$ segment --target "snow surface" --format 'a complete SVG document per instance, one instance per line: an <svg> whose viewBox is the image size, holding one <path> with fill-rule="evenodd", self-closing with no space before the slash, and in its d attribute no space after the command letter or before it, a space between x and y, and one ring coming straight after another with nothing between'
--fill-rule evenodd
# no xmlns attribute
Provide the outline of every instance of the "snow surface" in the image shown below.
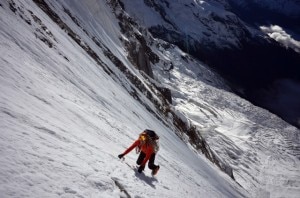
<svg viewBox="0 0 300 198"><path fill-rule="evenodd" d="M93 59L38 7L31 1L15 1L0 2L0 93L0 193L1 197L127 197L126 193L121 191L117 184L122 185L131 197L299 197L300 191L300 131L273 115L232 94L222 79L212 71L182 52L176 47L163 48L162 41L156 40L151 49L160 56L160 62L153 66L155 79L172 90L173 107L179 116L198 126L219 158L230 164L234 170L234 176L239 185L209 161L176 136L172 127L165 125L128 93L134 87L104 54L101 48L92 41L92 35L97 38L139 78L144 79L128 60L126 51L119 39L121 35L117 20L104 0L90 0L46 1L68 26L89 46L93 49L107 66L117 74L112 78ZM116 157L129 146L146 127L157 131L160 137L160 149L156 161L161 167L157 177L150 176L150 171L146 167L145 174L139 175L126 164L134 165L137 157L134 151L126 156L123 162ZM81 28L63 11L63 7L67 8L79 21ZM175 68L168 72L164 70L165 64L172 63ZM144 103L155 111L150 101L142 97ZM54 45L50 47L40 39L47 39ZM38 17L43 25L35 20L34 16ZM14 13L12 7L17 7Z"/></svg>
<svg viewBox="0 0 300 198"><path fill-rule="evenodd" d="M115 80L110 76L76 43L35 4L31 1L8 1L0 4L0 69L0 110L1 124L0 143L0 197L126 197L125 193L121 192L117 184L122 184L131 197L245 197L248 193L211 163L203 156L196 153L176 136L172 130L161 122L125 90L119 83L130 84L119 71L119 80ZM125 58L126 52L117 39L120 33L117 23L104 1L68 1L60 2L48 1L48 3L81 38L83 42L87 43L112 70L117 71L116 67L104 56L102 51L77 27L63 10L62 5L88 21L85 25L86 30L106 44L114 54L120 58L129 69L134 69ZM146 128L154 129L160 136L161 149L155 161L162 167L157 177L151 177L147 168L144 175L139 175L116 156L132 143L141 131ZM134 165L137 156L133 152L126 157L125 162ZM46 39L53 44L51 48L42 39ZM145 100L151 106L150 102Z"/></svg>

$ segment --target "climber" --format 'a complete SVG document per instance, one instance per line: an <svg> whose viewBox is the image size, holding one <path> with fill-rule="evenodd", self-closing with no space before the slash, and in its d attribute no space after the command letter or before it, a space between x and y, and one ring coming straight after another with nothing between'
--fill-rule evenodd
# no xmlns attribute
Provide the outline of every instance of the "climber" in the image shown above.
<svg viewBox="0 0 300 198"><path fill-rule="evenodd" d="M159 137L154 131L146 129L140 134L138 139L128 148L121 154L117 156L121 159L122 158L131 151L135 148L136 148L137 153L140 153L138 158L136 162L139 166L138 171L140 174L143 171L148 160L149 160L148 165L149 169L153 170L152 171L151 175L156 175L160 167L159 166L154 164L156 153L158 152L159 148L158 142L159 138Z"/></svg>

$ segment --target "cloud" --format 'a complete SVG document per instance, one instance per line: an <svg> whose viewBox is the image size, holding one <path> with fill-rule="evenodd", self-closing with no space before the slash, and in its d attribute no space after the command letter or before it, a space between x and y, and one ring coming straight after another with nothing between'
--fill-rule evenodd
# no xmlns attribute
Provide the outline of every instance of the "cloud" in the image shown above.
<svg viewBox="0 0 300 198"><path fill-rule="evenodd" d="M271 25L270 27L262 26L259 28L265 33L269 35L267 36L269 36L278 42L284 45L285 47L294 49L296 52L300 53L300 42L294 39L286 32L280 26L276 25Z"/></svg>

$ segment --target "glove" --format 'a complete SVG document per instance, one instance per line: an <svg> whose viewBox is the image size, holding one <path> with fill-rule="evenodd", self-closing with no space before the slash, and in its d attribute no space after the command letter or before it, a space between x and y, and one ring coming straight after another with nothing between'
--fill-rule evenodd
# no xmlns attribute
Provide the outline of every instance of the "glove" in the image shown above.
<svg viewBox="0 0 300 198"><path fill-rule="evenodd" d="M146 167L141 165L138 169L138 172L141 173L142 173L142 172L144 169Z"/></svg>
<svg viewBox="0 0 300 198"><path fill-rule="evenodd" d="M119 159L120 159L124 157L124 154L120 154L118 155Z"/></svg>

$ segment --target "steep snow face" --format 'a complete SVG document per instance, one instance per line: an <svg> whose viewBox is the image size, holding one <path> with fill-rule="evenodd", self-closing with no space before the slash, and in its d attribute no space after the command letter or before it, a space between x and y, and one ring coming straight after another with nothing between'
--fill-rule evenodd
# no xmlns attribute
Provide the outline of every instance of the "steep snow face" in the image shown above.
<svg viewBox="0 0 300 198"><path fill-rule="evenodd" d="M247 28L241 22L236 15L226 10L226 5L224 2L191 0L179 1L157 1L145 0L146 1L135 0L131 1L124 1L125 10L136 20L150 29L150 31L162 38L162 37L170 42L183 39L185 43L184 49L185 48L196 48L198 43L202 43L202 45L206 45L205 48L215 47L222 48L229 48L233 46L239 46L240 42L248 32Z"/></svg>
<svg viewBox="0 0 300 198"><path fill-rule="evenodd" d="M105 1L47 1L47 3L56 14L56 19L61 18L60 24L55 23L32 1L9 0L0 3L0 92L0 195L5 197L127 197L148 197L248 197L247 193L226 175L200 155L196 153L176 136L173 130L161 121L130 95L130 91L136 90L136 93L151 110L156 111L152 103L140 92L128 80L104 54L105 46L126 65L127 69L136 74L138 78L143 78L127 59L127 53L118 38L122 36L116 20ZM160 137L161 149L155 161L162 167L157 177L151 177L148 169L141 175L132 170L126 163L133 165L137 156L132 153L127 156L124 163L116 158L138 135L145 128L155 129Z"/></svg>

